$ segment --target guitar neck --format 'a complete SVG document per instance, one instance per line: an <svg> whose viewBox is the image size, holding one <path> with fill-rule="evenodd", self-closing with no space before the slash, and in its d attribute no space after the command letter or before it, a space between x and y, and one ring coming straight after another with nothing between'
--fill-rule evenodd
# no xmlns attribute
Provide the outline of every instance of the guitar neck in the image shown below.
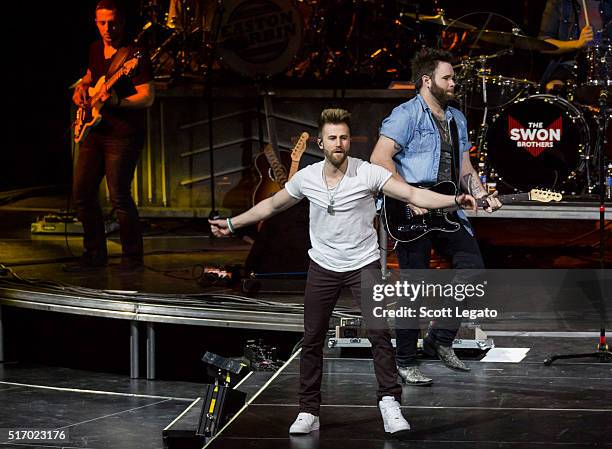
<svg viewBox="0 0 612 449"><path fill-rule="evenodd" d="M496 198L503 204L508 204L531 200L528 192L524 193L518 193L499 196ZM476 200L478 208L485 208L488 206L488 202L486 201L486 197L484 197ZM461 208L455 206L448 208L444 208L444 212L451 212L459 210Z"/></svg>
<svg viewBox="0 0 612 449"><path fill-rule="evenodd" d="M265 156L271 168L274 175L275 181L283 188L287 180L285 169L275 153L271 144L267 144L263 150Z"/></svg>
<svg viewBox="0 0 612 449"><path fill-rule="evenodd" d="M289 181L297 172L299 168L299 161L292 160L288 176Z"/></svg>
<svg viewBox="0 0 612 449"><path fill-rule="evenodd" d="M123 67L120 69L107 80L104 83L102 89L91 99L91 103L94 104L99 101L103 91L109 91L114 85L120 79L123 74Z"/></svg>

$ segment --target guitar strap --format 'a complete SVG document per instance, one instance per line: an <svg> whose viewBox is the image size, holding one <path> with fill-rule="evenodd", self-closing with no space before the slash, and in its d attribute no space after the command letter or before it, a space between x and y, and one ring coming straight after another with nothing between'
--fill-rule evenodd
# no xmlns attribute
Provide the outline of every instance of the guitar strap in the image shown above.
<svg viewBox="0 0 612 449"><path fill-rule="evenodd" d="M126 61L130 55L133 50L129 47L120 47L117 51L113 56L111 63L110 62L109 68L106 74L106 79L109 79Z"/></svg>
<svg viewBox="0 0 612 449"><path fill-rule="evenodd" d="M455 120L456 119L452 118L449 125L450 126L451 142L452 149L451 168L451 178L455 184L459 187L460 186L459 177L460 170L459 169L460 147L458 135L458 131Z"/></svg>

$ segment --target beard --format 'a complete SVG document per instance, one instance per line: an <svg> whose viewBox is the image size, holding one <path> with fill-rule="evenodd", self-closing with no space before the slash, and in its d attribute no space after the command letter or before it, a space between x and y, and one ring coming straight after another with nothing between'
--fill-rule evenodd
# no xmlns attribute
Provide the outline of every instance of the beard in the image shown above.
<svg viewBox="0 0 612 449"><path fill-rule="evenodd" d="M446 107L449 102L455 98L454 94L449 91L445 90L438 85L432 80L431 94L439 103L442 107Z"/></svg>
<svg viewBox="0 0 612 449"><path fill-rule="evenodd" d="M340 168L347 158L347 154L345 150L341 153L334 153L335 149L331 151L325 151L325 156L326 160L330 162L334 167L339 168Z"/></svg>

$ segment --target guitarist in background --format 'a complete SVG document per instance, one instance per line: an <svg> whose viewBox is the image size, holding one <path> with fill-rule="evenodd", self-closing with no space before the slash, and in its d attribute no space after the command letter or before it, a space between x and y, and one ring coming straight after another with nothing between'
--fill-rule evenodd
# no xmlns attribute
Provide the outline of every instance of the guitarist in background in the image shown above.
<svg viewBox="0 0 612 449"><path fill-rule="evenodd" d="M146 57L140 59L133 78L122 77L110 92L105 92L102 98L104 105L101 122L93 128L80 147L73 182L73 196L78 217L84 227L84 253L78 262L64 266L64 270L71 272L89 271L104 268L107 262L107 253L104 222L98 196L100 182L106 176L111 202L116 212L120 227L120 238L122 246L122 258L118 270L133 270L143 267L143 244L137 209L131 195L131 183L144 141L145 118L143 109L152 105L155 96L152 81L152 72L148 61ZM128 56L129 50L123 46L125 41L125 12L116 0L99 0L96 6L95 22L101 38L90 46L88 70L74 90L73 101L78 106L86 105L88 100L87 89L95 84L102 76L110 77Z"/></svg>
<svg viewBox="0 0 612 449"><path fill-rule="evenodd" d="M444 181L452 181L477 199L485 197L487 193L470 161L468 134L466 118L458 109L448 106L449 101L453 100L455 84L451 53L425 48L412 60L412 71L418 93L415 98L396 107L383 122L380 131L380 136L371 156L371 162L383 166L392 172L395 178L412 184L429 185ZM472 229L464 213L461 209L457 214L462 227L456 232L433 231L412 242L398 244L397 249L400 269L429 269L431 249L451 258L453 269L477 269L484 268L483 260ZM396 342L398 371L405 384L412 385L429 385L433 381L421 373L416 365L417 343L420 331L417 325L413 324L396 326ZM431 355L437 355L450 368L462 371L470 370L457 356L451 347L461 322L455 322L443 324L449 329L439 328L436 322L429 328L424 340L424 350ZM496 192L486 198L489 205L485 210L491 212L501 207ZM411 205L412 212L419 215L427 211Z"/></svg>

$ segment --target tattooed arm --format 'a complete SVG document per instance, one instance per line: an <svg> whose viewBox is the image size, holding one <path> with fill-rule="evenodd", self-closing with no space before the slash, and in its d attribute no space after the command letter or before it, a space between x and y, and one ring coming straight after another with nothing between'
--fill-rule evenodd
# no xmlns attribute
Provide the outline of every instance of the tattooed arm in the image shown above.
<svg viewBox="0 0 612 449"><path fill-rule="evenodd" d="M495 192L491 195L487 196L487 192L485 188L481 183L479 175L473 167L470 160L469 154L467 151L463 153L460 179L461 187L468 193L477 199L487 197L487 201L489 205L485 210L488 212L492 212L502 207L500 202L497 198L497 192Z"/></svg>
<svg viewBox="0 0 612 449"><path fill-rule="evenodd" d="M469 152L465 151L462 156L461 174L460 178L461 186L466 192L478 199L484 196L487 194L486 190L480 181L478 174L471 164Z"/></svg>

